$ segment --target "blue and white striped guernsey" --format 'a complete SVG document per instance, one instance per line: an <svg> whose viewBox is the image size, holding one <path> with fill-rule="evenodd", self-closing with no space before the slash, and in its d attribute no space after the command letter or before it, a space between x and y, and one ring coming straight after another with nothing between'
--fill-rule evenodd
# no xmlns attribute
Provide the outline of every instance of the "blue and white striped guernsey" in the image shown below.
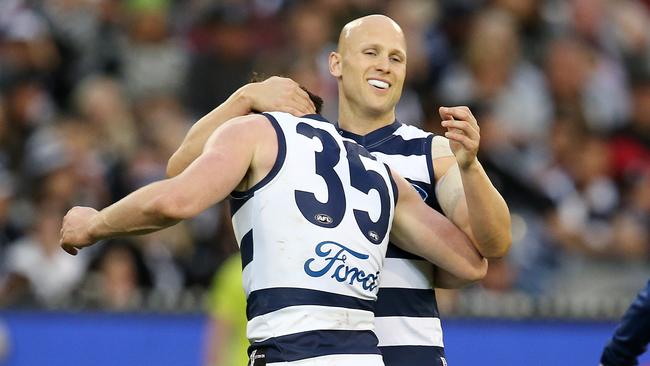
<svg viewBox="0 0 650 366"><path fill-rule="evenodd" d="M422 258L404 251L393 245L389 244L381 279L376 310L376 333L379 339L379 344L386 366L447 366L444 356L442 331L433 284L433 266ZM435 182L432 161L432 144L448 149L448 140L440 136L435 136L418 128L397 122L379 129L363 136L340 130L342 136L352 139L362 145L379 159L410 182L429 206L441 212L435 193Z"/></svg>
<svg viewBox="0 0 650 366"><path fill-rule="evenodd" d="M231 196L234 231L241 250L244 288L247 297L248 337L251 342L249 356L253 365L295 365L384 366L374 331L374 307L398 193L387 167L354 141L341 137L333 125L319 116L294 117L285 113L274 112L265 114L275 129L279 147L277 160L268 176L245 192L234 192Z"/></svg>

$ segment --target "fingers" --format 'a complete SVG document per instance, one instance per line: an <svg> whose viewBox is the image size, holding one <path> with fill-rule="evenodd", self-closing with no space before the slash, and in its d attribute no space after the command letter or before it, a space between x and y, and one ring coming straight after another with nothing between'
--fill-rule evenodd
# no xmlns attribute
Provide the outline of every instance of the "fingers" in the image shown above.
<svg viewBox="0 0 650 366"><path fill-rule="evenodd" d="M301 88L299 84L291 79L274 76L268 79L264 83L268 84L268 92L270 97L274 100L266 110L277 110L287 112L297 116L315 113L315 107L307 92Z"/></svg>
<svg viewBox="0 0 650 366"><path fill-rule="evenodd" d="M465 135L461 133L453 132L445 132L445 137L452 141L455 141L463 145L464 148L469 151L473 151L477 149L478 145L476 141L471 139Z"/></svg>
<svg viewBox="0 0 650 366"><path fill-rule="evenodd" d="M299 88L298 89L293 97L293 101L298 109L302 112L302 115L309 114L315 114L315 107L313 103L306 92L303 89Z"/></svg>
<svg viewBox="0 0 650 366"><path fill-rule="evenodd" d="M439 107L439 113L440 117L444 120L454 119L459 120L466 121L475 126L478 127L478 124L476 119L469 108L465 106L459 106L455 107Z"/></svg>
<svg viewBox="0 0 650 366"><path fill-rule="evenodd" d="M445 120L440 124L452 132L462 133L469 137L473 139L479 139L480 135L477 126L473 125L465 120Z"/></svg>

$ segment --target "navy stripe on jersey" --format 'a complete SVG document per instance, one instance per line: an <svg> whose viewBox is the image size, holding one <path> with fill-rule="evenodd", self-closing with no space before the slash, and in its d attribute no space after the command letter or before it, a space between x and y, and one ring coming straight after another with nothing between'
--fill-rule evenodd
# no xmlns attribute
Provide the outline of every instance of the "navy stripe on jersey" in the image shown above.
<svg viewBox="0 0 650 366"><path fill-rule="evenodd" d="M412 185L413 185L416 190L421 197L426 202L432 194L431 195L432 189L432 185L428 183L422 182L414 179L406 178L405 179Z"/></svg>
<svg viewBox="0 0 650 366"><path fill-rule="evenodd" d="M376 335L370 330L361 331L341 330L319 330L296 333L289 335L271 338L264 341L252 344L248 349L249 356L253 350L259 349L265 353L265 359L267 363L280 362L287 362L328 355L341 354L381 354L377 346L378 342Z"/></svg>
<svg viewBox="0 0 650 366"><path fill-rule="evenodd" d="M371 148L386 141L392 138L394 133L398 128L402 126L401 122L396 121L391 124L378 129L366 135L358 135L351 132L340 129L337 122L336 127L339 132L343 137L351 139L363 146L370 151L375 151Z"/></svg>
<svg viewBox="0 0 650 366"><path fill-rule="evenodd" d="M405 251L394 244L389 242L389 244L387 248L386 257L387 258L396 258L407 259L422 260L426 260L426 259L406 251Z"/></svg>
<svg viewBox="0 0 650 366"><path fill-rule="evenodd" d="M375 302L371 300L365 300L351 296L343 295L321 291L302 288L286 288L270 288L253 291L249 295L247 301L247 318L249 319L291 306L306 305L313 305L348 308L369 311L373 311L375 306Z"/></svg>
<svg viewBox="0 0 650 366"><path fill-rule="evenodd" d="M433 134L427 136L426 141L424 145L425 154L426 154L427 165L429 173L431 185L430 190L430 197L435 198L434 184L435 180L435 175L434 171L431 150L432 152L432 144ZM435 201L437 206L437 198Z"/></svg>
<svg viewBox="0 0 650 366"><path fill-rule="evenodd" d="M388 172L388 174L393 192L394 200L394 204L396 207L398 200L399 196L399 192L395 181L393 177L392 172L390 168L387 164L384 164L384 165Z"/></svg>
<svg viewBox="0 0 650 366"><path fill-rule="evenodd" d="M428 346L388 346L380 348L385 365L411 365L434 366L445 366L447 365L442 363L441 357L445 357L444 349L442 347Z"/></svg>
<svg viewBox="0 0 650 366"><path fill-rule="evenodd" d="M230 210L231 216L234 216L239 209L250 199L255 196L253 194L246 196L240 197L236 197L232 194L236 194L238 192L232 192L229 200L230 206Z"/></svg>
<svg viewBox="0 0 650 366"><path fill-rule="evenodd" d="M272 180L279 172L286 158L286 141L282 129L276 119L271 115L266 113L262 113L271 123L276 133L278 142L278 150L276 160L272 168L265 177L246 191L233 191L230 196L236 199L250 198L256 190L261 188ZM237 209L241 208L242 203Z"/></svg>
<svg viewBox="0 0 650 366"><path fill-rule="evenodd" d="M329 121L321 115L319 114L308 114L301 117L302 118L306 118L323 122L332 123Z"/></svg>
<svg viewBox="0 0 650 366"><path fill-rule="evenodd" d="M375 312L375 317L403 316L408 317L439 317L434 291L430 289L385 288L379 288L378 297Z"/></svg>
<svg viewBox="0 0 650 366"><path fill-rule="evenodd" d="M253 229L251 229L242 237L241 242L240 249L242 265L242 270L249 263L253 260Z"/></svg>

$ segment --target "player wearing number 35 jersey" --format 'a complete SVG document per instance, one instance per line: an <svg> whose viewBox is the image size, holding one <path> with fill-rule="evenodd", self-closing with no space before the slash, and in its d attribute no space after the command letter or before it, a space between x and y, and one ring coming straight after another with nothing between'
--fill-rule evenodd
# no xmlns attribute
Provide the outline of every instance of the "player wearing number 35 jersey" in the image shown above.
<svg viewBox="0 0 650 366"><path fill-rule="evenodd" d="M386 167L355 142L340 137L332 124L318 118L298 118L282 113L264 114L272 123L278 136L279 153L271 173L257 185L245 192L233 192L231 202L235 233L241 248L244 288L248 298L248 336L257 357L263 354L268 363L317 358L335 364L375 365L382 364L374 332L373 310L398 192Z"/></svg>
<svg viewBox="0 0 650 366"><path fill-rule="evenodd" d="M473 280L484 275L486 264L469 239L451 223L425 205L414 189L401 177L391 175L387 168L359 145L340 136L332 124L315 115L299 118L283 113L270 113L262 115L250 115L228 121L213 133L200 156L176 177L149 184L99 212L89 207L74 207L64 218L61 242L64 249L72 254L98 240L121 235L145 233L158 230L195 215L231 195L234 213L233 222L242 254L244 286L247 294L248 336L251 342L249 353L251 365L302 365L379 366L383 364L374 330L373 311L389 235L395 244L432 262L452 276Z"/></svg>
<svg viewBox="0 0 650 366"><path fill-rule="evenodd" d="M297 118L285 113L267 113L267 117L275 129L278 139L278 155L269 175L247 191L232 193L231 203L235 233L241 248L244 288L247 295L248 337L252 343L249 351L253 365L284 363L296 364L377 365L383 364L374 330L374 307L398 192L387 168L353 140L342 138L332 124L318 116ZM407 186L407 197L416 193Z"/></svg>

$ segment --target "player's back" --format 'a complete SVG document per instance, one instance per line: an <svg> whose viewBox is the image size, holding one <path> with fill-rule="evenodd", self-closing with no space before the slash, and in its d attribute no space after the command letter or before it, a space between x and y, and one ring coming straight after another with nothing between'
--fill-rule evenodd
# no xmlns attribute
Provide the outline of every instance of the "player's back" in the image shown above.
<svg viewBox="0 0 650 366"><path fill-rule="evenodd" d="M267 113L267 117L273 125L278 136L278 156L275 165L267 177L247 191L233 193L231 201L235 232L241 249L244 287L247 297L248 337L252 344L248 352L255 365L282 363L292 365L337 365L374 366L383 364L374 332L374 305L378 288L378 279L386 249L396 200L396 190L385 166L357 144L340 136L332 124L317 116L299 118L283 113Z"/></svg>
<svg viewBox="0 0 650 366"><path fill-rule="evenodd" d="M413 365L446 366L443 345L442 332L433 284L433 266L424 259L402 250L392 244L389 244L381 280L376 310L376 332L386 366L409 366ZM435 194L435 180L432 165L432 144L441 150L449 150L446 140L439 136L435 136L418 128L396 122L363 136L357 135L341 130L343 136L353 139L368 149L371 153L409 181L429 206L440 211Z"/></svg>

